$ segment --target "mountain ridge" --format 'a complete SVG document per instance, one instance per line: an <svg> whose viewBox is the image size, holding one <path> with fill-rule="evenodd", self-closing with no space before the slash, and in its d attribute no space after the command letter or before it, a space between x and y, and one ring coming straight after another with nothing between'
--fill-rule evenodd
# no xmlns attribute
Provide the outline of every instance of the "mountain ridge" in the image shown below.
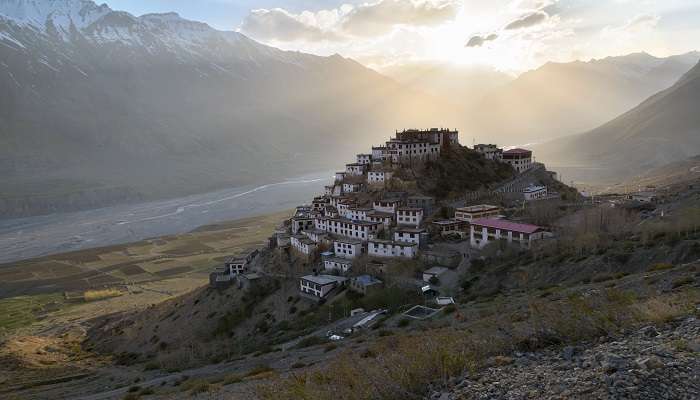
<svg viewBox="0 0 700 400"><path fill-rule="evenodd" d="M653 95L635 107L595 129L549 142L542 145L539 150L542 158L555 164L598 168L601 179L606 180L624 179L648 169L655 168L700 154L700 118L695 107L700 99L700 63L698 63L671 87ZM562 154L568 155L562 158Z"/></svg>
<svg viewBox="0 0 700 400"><path fill-rule="evenodd" d="M259 43L239 33L214 30L206 24L185 20L173 14L148 14L139 18L125 12L104 9L78 25L72 22L80 12L76 4L93 11L95 3L72 0L62 14L58 28L50 20L57 15L43 9L38 13L7 12L8 4L37 4L30 0L5 0L0 6L0 60L0 89L9 95L0 97L0 164L8 181L0 198L0 216L30 215L45 208L36 203L62 197L67 190L71 198L88 198L91 205L108 204L114 192L119 187L136 200L177 196L244 184L273 181L327 168L336 157L327 149L334 148L344 156L376 142L376 132L390 132L398 127L430 125L431 120L445 121L438 101L405 89L392 80L341 56L325 57L276 49ZM45 29L39 29L36 15L48 17ZM61 207L56 211L80 208L76 205ZM7 14L31 17L7 19Z"/></svg>

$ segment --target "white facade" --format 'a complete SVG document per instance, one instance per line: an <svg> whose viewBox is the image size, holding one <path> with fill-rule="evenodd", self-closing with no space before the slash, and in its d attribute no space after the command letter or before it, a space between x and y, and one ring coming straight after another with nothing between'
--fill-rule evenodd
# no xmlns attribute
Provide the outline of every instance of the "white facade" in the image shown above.
<svg viewBox="0 0 700 400"><path fill-rule="evenodd" d="M367 214L367 220L371 222L377 222L382 223L385 228L388 228L393 225L394 213L388 213L376 211L373 211Z"/></svg>
<svg viewBox="0 0 700 400"><path fill-rule="evenodd" d="M335 175L335 182L338 183L342 182L345 178L347 174L347 172L346 171L342 171L340 172L336 172Z"/></svg>
<svg viewBox="0 0 700 400"><path fill-rule="evenodd" d="M244 273L248 270L247 266L248 262L244 259L235 259L233 260L229 260L225 262L225 268L227 273L232 276L235 275L239 275Z"/></svg>
<svg viewBox="0 0 700 400"><path fill-rule="evenodd" d="M354 176L362 176L366 170L367 166L366 164L352 163L354 164L347 164L346 167L346 171L347 175Z"/></svg>
<svg viewBox="0 0 700 400"><path fill-rule="evenodd" d="M414 243L398 242L383 240L378 240L374 239L368 241L368 255L372 256L381 257L413 258L417 255L418 245Z"/></svg>
<svg viewBox="0 0 700 400"><path fill-rule="evenodd" d="M383 184L391 179L393 173L389 171L368 171L367 182L370 184Z"/></svg>
<svg viewBox="0 0 700 400"><path fill-rule="evenodd" d="M398 225L407 225L419 227L422 222L423 218L423 210L419 208L401 207L396 210L396 221Z"/></svg>
<svg viewBox="0 0 700 400"><path fill-rule="evenodd" d="M381 146L379 147L372 147L372 159L376 161L383 161L387 159L388 150L387 147Z"/></svg>
<svg viewBox="0 0 700 400"><path fill-rule="evenodd" d="M534 185L526 187L523 191L524 201L530 201L542 199L547 197L548 191L546 186L535 186Z"/></svg>
<svg viewBox="0 0 700 400"><path fill-rule="evenodd" d="M345 214L345 218L352 220L359 221L369 221L368 214L372 212L374 209L366 208L348 208Z"/></svg>
<svg viewBox="0 0 700 400"><path fill-rule="evenodd" d="M352 266L352 262L350 259L335 257L328 257L324 259L324 269L327 271L339 271L345 273L351 270Z"/></svg>
<svg viewBox="0 0 700 400"><path fill-rule="evenodd" d="M377 200L373 202L373 206L374 210L381 212L392 213L392 214L396 213L396 209L400 206L400 200Z"/></svg>
<svg viewBox="0 0 700 400"><path fill-rule="evenodd" d="M440 154L440 145L423 141L401 140L394 139L387 142L387 151L391 161L396 163L404 161L409 161L413 160L418 161L434 160L438 158Z"/></svg>
<svg viewBox="0 0 700 400"><path fill-rule="evenodd" d="M306 236L302 235L293 235L290 240L290 244L295 250L304 255L309 256L317 249L317 244L310 239Z"/></svg>
<svg viewBox="0 0 700 400"><path fill-rule="evenodd" d="M499 148L494 144L478 144L474 146L474 150L480 153L487 159L492 160L496 160L500 161L502 158L503 150Z"/></svg>
<svg viewBox="0 0 700 400"><path fill-rule="evenodd" d="M412 243L420 245L421 234L425 233L425 229L412 229L400 228L395 230L394 235L394 241L399 242Z"/></svg>
<svg viewBox="0 0 700 400"><path fill-rule="evenodd" d="M342 258L353 259L359 256L363 253L363 246L361 241L357 240L344 240L341 239L334 241L334 252L336 257Z"/></svg>
<svg viewBox="0 0 700 400"><path fill-rule="evenodd" d="M370 238L375 236L379 231L383 229L383 224L376 222L360 221L356 221L340 218L328 218L322 217L314 220L315 227L318 229L323 230L332 234L363 240L367 240Z"/></svg>
<svg viewBox="0 0 700 400"><path fill-rule="evenodd" d="M358 154L357 157L357 164L361 164L366 165L370 164L372 160L372 154Z"/></svg>
<svg viewBox="0 0 700 400"><path fill-rule="evenodd" d="M314 224L312 218L292 217L292 234L296 234L301 232L312 228Z"/></svg>
<svg viewBox="0 0 700 400"><path fill-rule="evenodd" d="M522 173L527 170L532 166L532 153L530 150L520 149L512 149L507 151L503 152L502 159L503 157L503 162L510 164L518 173Z"/></svg>
<svg viewBox="0 0 700 400"><path fill-rule="evenodd" d="M487 220L477 220L473 221L470 227L470 243L473 248L482 248L493 241L504 240L509 244L516 243L523 247L529 248L532 242L552 235L537 226L526 224L521 224L503 220L485 219Z"/></svg>
<svg viewBox="0 0 700 400"><path fill-rule="evenodd" d="M341 217L346 218L348 211L355 206L355 202L343 202L337 204L337 209L338 213Z"/></svg>
<svg viewBox="0 0 700 400"><path fill-rule="evenodd" d="M362 191L363 187L362 183L343 183L343 193L354 193Z"/></svg>
<svg viewBox="0 0 700 400"><path fill-rule="evenodd" d="M320 298L325 298L331 291L337 287L344 285L347 279L347 278L330 275L308 275L300 278L300 291L305 294Z"/></svg>

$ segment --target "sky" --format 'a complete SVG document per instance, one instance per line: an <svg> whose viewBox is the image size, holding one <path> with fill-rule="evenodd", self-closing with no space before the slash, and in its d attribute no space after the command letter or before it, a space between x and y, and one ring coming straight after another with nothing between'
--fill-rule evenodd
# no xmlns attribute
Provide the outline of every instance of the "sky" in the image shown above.
<svg viewBox="0 0 700 400"><path fill-rule="evenodd" d="M151 12L175 11L185 18L206 22L218 29L239 31L261 42L287 50L296 50L322 55L340 54L377 69L416 63L427 63L493 67L500 71L517 73L535 68L549 61L567 62L645 51L657 56L666 56L696 50L700 41L700 0L370 0L148 0L106 0L111 7L138 15Z"/></svg>

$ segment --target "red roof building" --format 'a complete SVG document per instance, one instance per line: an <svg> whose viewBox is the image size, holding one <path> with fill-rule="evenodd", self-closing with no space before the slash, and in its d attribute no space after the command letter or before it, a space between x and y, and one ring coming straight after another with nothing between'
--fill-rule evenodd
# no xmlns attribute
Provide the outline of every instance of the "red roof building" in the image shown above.
<svg viewBox="0 0 700 400"><path fill-rule="evenodd" d="M534 240L538 240L551 235L545 228L535 225L518 223L501 219L495 219L483 218L472 220L470 228L470 239L472 247L482 248L492 241L504 240L510 243L518 243L524 247L529 247Z"/></svg>

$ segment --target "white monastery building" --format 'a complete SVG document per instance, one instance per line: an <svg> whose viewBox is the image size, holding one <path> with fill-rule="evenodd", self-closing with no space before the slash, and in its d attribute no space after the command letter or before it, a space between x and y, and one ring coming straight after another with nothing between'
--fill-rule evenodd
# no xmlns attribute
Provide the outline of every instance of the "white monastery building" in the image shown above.
<svg viewBox="0 0 700 400"><path fill-rule="evenodd" d="M524 247L529 248L534 241L550 236L552 235L543 228L535 225L517 223L501 219L484 219L472 220L470 228L470 243L472 247L479 248L483 248L492 241L505 240L509 243L517 243Z"/></svg>
<svg viewBox="0 0 700 400"><path fill-rule="evenodd" d="M417 255L418 247L417 243L399 242L384 240L372 239L368 241L368 255L372 256L381 257L413 258Z"/></svg>

